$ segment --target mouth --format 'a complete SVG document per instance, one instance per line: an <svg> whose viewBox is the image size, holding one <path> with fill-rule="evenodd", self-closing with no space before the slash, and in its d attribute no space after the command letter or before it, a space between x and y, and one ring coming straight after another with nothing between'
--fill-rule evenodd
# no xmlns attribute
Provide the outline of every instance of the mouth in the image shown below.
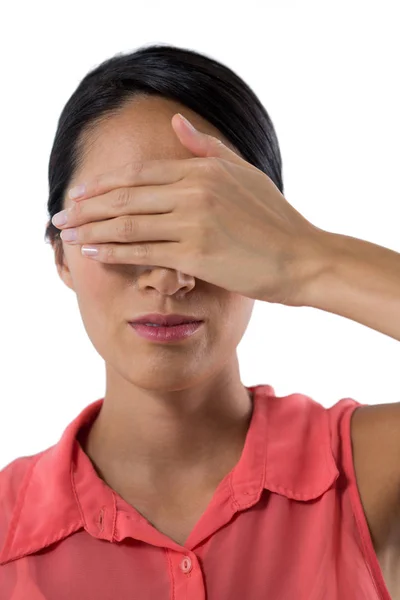
<svg viewBox="0 0 400 600"><path fill-rule="evenodd" d="M202 321L188 321L186 322L180 323L173 325L166 325L150 323L142 322L130 322L130 325L134 326L139 325L148 327L161 328L174 328L186 325L198 324L204 322Z"/></svg>
<svg viewBox="0 0 400 600"><path fill-rule="evenodd" d="M198 323L204 321L196 316L192 315L169 314L153 313L152 314L148 314L136 317L128 322L131 324L136 325L140 324L152 327L167 327L181 325L191 323Z"/></svg>
<svg viewBox="0 0 400 600"><path fill-rule="evenodd" d="M128 323L135 332L139 336L153 342L175 342L187 339L193 335L202 328L204 321L197 321L193 322L188 322L176 325L169 325L165 326L151 323Z"/></svg>

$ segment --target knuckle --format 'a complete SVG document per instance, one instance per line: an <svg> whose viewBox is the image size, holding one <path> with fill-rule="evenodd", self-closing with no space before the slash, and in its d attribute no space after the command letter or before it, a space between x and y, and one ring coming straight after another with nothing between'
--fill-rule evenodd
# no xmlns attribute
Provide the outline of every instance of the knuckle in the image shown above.
<svg viewBox="0 0 400 600"><path fill-rule="evenodd" d="M210 159L206 157L200 157L196 159L198 168L199 169L202 171L206 171L208 168Z"/></svg>
<svg viewBox="0 0 400 600"><path fill-rule="evenodd" d="M146 243L142 244L138 244L135 248L135 256L140 259L146 259L150 258L151 250L150 244Z"/></svg>
<svg viewBox="0 0 400 600"><path fill-rule="evenodd" d="M107 245L104 249L104 253L103 255L107 263L108 262L113 262L115 254L115 246L111 244L109 245Z"/></svg>
<svg viewBox="0 0 400 600"><path fill-rule="evenodd" d="M197 168L200 174L200 177L203 177L208 174L209 170L209 159L204 157L202 157L197 159Z"/></svg>
<svg viewBox="0 0 400 600"><path fill-rule="evenodd" d="M182 190L177 197L180 203L179 206L182 212L181 214L186 216L192 214L193 210L196 210L201 207L201 194L200 190L201 184L197 182Z"/></svg>
<svg viewBox="0 0 400 600"><path fill-rule="evenodd" d="M191 211L194 209L198 210L198 209L202 207L203 201L203 196L204 194L202 185L198 185L198 186L191 188L190 193L189 191L188 198L189 202L187 203L187 207Z"/></svg>
<svg viewBox="0 0 400 600"><path fill-rule="evenodd" d="M91 177L90 183L91 195L94 196L100 195L102 193L101 191L103 187L103 178L101 174L93 176L93 180ZM80 204L79 202L76 204Z"/></svg>
<svg viewBox="0 0 400 600"><path fill-rule="evenodd" d="M127 171L130 178L133 179L142 172L144 163L142 162L144 161L135 161L127 164Z"/></svg>
<svg viewBox="0 0 400 600"><path fill-rule="evenodd" d="M84 210L85 202L75 202L73 206L72 205L71 217L75 220L73 221L79 223L81 220L84 213Z"/></svg>
<svg viewBox="0 0 400 600"><path fill-rule="evenodd" d="M130 197L129 188L121 188L116 191L115 195L113 195L111 203L113 208L119 209L123 210L126 209L129 203Z"/></svg>
<svg viewBox="0 0 400 600"><path fill-rule="evenodd" d="M213 190L211 186L205 183L198 188L197 198L198 206L204 208L205 206L208 210L213 204L215 195Z"/></svg>
<svg viewBox="0 0 400 600"><path fill-rule="evenodd" d="M204 169L206 173L213 175L221 170L222 166L222 162L220 158L218 157L208 157L205 164Z"/></svg>
<svg viewBox="0 0 400 600"><path fill-rule="evenodd" d="M210 159L211 165L214 167L212 168L220 169L223 165L223 159L222 159L219 157L218 157L212 156L214 157L209 157Z"/></svg>
<svg viewBox="0 0 400 600"><path fill-rule="evenodd" d="M118 237L129 241L132 239L134 230L134 219L130 216L125 216L120 218L117 222L117 231Z"/></svg>

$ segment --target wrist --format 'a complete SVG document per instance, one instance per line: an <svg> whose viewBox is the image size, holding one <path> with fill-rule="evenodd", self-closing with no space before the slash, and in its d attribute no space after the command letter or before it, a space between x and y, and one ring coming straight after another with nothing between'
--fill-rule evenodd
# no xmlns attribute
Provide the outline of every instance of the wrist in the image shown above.
<svg viewBox="0 0 400 600"><path fill-rule="evenodd" d="M333 280L337 262L340 256L345 257L343 241L343 236L314 227L312 234L307 237L300 262L296 267L296 279L300 282L297 287L297 292L294 296L294 300L289 304L292 306L302 307L322 308L326 294L329 293L329 288Z"/></svg>

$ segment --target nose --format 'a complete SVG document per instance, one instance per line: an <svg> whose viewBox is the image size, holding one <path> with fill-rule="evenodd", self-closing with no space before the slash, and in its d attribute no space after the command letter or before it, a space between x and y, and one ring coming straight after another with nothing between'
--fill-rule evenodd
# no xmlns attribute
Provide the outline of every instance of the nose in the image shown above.
<svg viewBox="0 0 400 600"><path fill-rule="evenodd" d="M137 283L139 289L154 288L161 294L166 295L183 295L189 292L194 288L196 281L194 277L174 269L163 267L148 265L139 267Z"/></svg>

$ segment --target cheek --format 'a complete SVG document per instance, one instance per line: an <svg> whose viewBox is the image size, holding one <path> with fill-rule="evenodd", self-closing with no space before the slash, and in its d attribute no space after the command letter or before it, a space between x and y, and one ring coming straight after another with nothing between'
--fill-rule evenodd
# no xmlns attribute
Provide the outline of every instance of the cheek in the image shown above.
<svg viewBox="0 0 400 600"><path fill-rule="evenodd" d="M241 340L248 326L253 310L255 302L254 300L238 295L233 300L230 307L230 320L229 324L234 338L237 343Z"/></svg>
<svg viewBox="0 0 400 600"><path fill-rule="evenodd" d="M106 282L106 277L103 266L89 259L82 257L76 261L75 277L77 278L78 293L81 293L85 295L93 295L99 297L100 292L104 289Z"/></svg>

